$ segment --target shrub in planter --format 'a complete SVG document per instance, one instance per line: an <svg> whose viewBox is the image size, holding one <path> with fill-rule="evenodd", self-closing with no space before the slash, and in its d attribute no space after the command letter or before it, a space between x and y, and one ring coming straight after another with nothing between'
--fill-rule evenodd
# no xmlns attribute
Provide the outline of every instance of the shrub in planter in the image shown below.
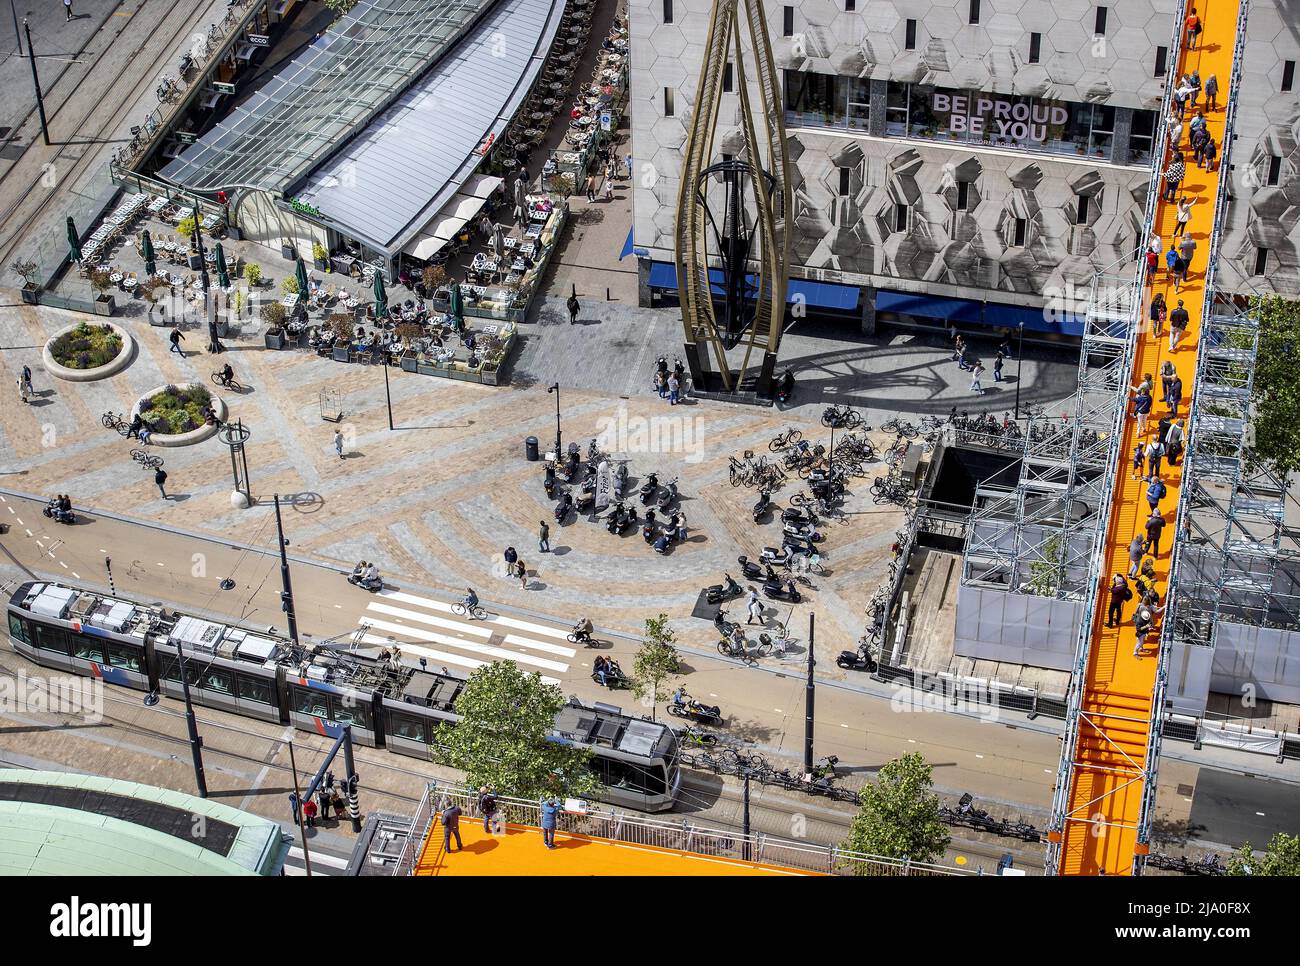
<svg viewBox="0 0 1300 966"><path fill-rule="evenodd" d="M205 424L201 408L211 403L211 394L202 386L178 387L169 385L140 403L140 414L149 413L148 421L157 433L173 435L189 432Z"/></svg>
<svg viewBox="0 0 1300 966"><path fill-rule="evenodd" d="M180 221L177 225L176 232L187 240L191 240L195 232L196 226L195 217L190 215ZM201 216L198 222L198 227L202 227L202 219Z"/></svg>
<svg viewBox="0 0 1300 966"><path fill-rule="evenodd" d="M287 317L287 312L283 305L278 302L268 302L261 307L260 312L261 319L266 322L271 329L281 330Z"/></svg>
<svg viewBox="0 0 1300 966"><path fill-rule="evenodd" d="M287 295L292 295L299 294L298 283L296 277L292 276L288 276L282 280L281 287L283 292Z"/></svg>
<svg viewBox="0 0 1300 966"><path fill-rule="evenodd" d="M328 317L326 324L334 336L336 341L342 343L347 343L351 341L355 332L355 327L352 316L340 313L336 313Z"/></svg>
<svg viewBox="0 0 1300 966"><path fill-rule="evenodd" d="M123 349L123 339L108 325L93 325L83 322L75 329L58 337L50 346L51 355L57 363L68 368L84 370L101 367L114 360Z"/></svg>
<svg viewBox="0 0 1300 966"><path fill-rule="evenodd" d="M328 260L329 254L327 249L318 242L313 242L312 249L312 255L315 267L318 271L325 272L329 270L329 265Z"/></svg>
<svg viewBox="0 0 1300 966"><path fill-rule="evenodd" d="M252 288L260 284L263 277L260 265L253 263L247 263L244 268L244 278Z"/></svg>
<svg viewBox="0 0 1300 966"><path fill-rule="evenodd" d="M445 269L441 266L426 266L421 273L421 280L427 292L433 292L447 285L448 279Z"/></svg>

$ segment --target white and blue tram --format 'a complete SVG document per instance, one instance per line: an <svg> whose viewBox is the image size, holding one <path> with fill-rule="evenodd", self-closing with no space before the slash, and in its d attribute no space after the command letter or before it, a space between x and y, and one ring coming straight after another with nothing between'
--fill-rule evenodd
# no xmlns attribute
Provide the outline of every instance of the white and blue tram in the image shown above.
<svg viewBox="0 0 1300 966"><path fill-rule="evenodd" d="M17 587L7 605L9 639L14 649L37 664L140 690L182 697L181 663L177 649L182 648L193 703L333 737L349 724L356 743L431 761L438 726L459 720L453 708L466 680L443 669L437 673L408 664L387 649L363 646L336 648L298 646L286 639L52 582L28 581ZM592 766L604 786L599 798L611 804L652 812L672 809L681 785L677 734L663 724L623 714L619 708L598 704L588 707L574 700L558 714L552 739L592 749Z"/></svg>

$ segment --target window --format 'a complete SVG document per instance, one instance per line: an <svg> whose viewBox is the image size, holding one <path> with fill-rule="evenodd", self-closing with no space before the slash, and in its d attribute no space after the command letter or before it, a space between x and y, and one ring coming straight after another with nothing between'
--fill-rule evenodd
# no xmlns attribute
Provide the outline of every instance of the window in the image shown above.
<svg viewBox="0 0 1300 966"><path fill-rule="evenodd" d="M789 123L806 126L828 126L839 127L845 124L850 79L836 75L824 74L807 71L788 71L784 72L785 86L785 108ZM869 81L854 81L854 83L869 87Z"/></svg>
<svg viewBox="0 0 1300 966"><path fill-rule="evenodd" d="M854 12L856 9L856 0L845 0L845 10L848 12Z"/></svg>
<svg viewBox="0 0 1300 966"><path fill-rule="evenodd" d="M1151 111L1132 111L1132 117L1130 135L1130 164L1148 164L1152 155L1155 127L1155 113Z"/></svg>
<svg viewBox="0 0 1300 966"><path fill-rule="evenodd" d="M783 6L783 37L791 37L794 33L794 6Z"/></svg>
<svg viewBox="0 0 1300 966"><path fill-rule="evenodd" d="M1014 235L1012 243L1012 247L1025 247L1027 236L1027 221L1023 218L1016 218L1014 222Z"/></svg>
<svg viewBox="0 0 1300 966"><path fill-rule="evenodd" d="M669 24L673 23L673 0L663 0L663 21L665 24Z"/></svg>
<svg viewBox="0 0 1300 966"><path fill-rule="evenodd" d="M959 181L957 184L957 202L956 207L958 211L969 211L969 191L970 183L965 181Z"/></svg>
<svg viewBox="0 0 1300 966"><path fill-rule="evenodd" d="M980 0L969 0L969 14L968 23L974 25L980 23Z"/></svg>
<svg viewBox="0 0 1300 966"><path fill-rule="evenodd" d="M907 231L909 220L909 206L902 204L895 204L895 222L894 226L896 231Z"/></svg>
<svg viewBox="0 0 1300 966"><path fill-rule="evenodd" d="M1076 207L1077 211L1076 220L1076 225L1084 225L1088 224L1088 219L1090 203L1090 198L1085 195L1078 195L1076 198Z"/></svg>
<svg viewBox="0 0 1300 966"><path fill-rule="evenodd" d="M1289 92L1293 89L1296 63L1294 60L1284 61L1281 85L1281 92Z"/></svg>
<svg viewBox="0 0 1300 966"><path fill-rule="evenodd" d="M310 715L316 717L328 719L329 715L326 695L306 688L293 688L294 701L293 708L296 713Z"/></svg>
<svg viewBox="0 0 1300 966"><path fill-rule="evenodd" d="M674 91L670 88L664 88L663 94L664 106L664 117L674 117Z"/></svg>
<svg viewBox="0 0 1300 966"><path fill-rule="evenodd" d="M1274 186L1279 185L1281 169L1281 157L1277 156L1270 157L1266 184L1270 186Z"/></svg>
<svg viewBox="0 0 1300 966"><path fill-rule="evenodd" d="M858 130L867 130L869 126L870 111L871 83L869 79L847 79L847 85L848 89L847 94L848 99L847 110L847 128Z"/></svg>
<svg viewBox="0 0 1300 966"><path fill-rule="evenodd" d="M164 680L179 683L181 679L178 667L178 662L175 657L164 659L160 670L160 677Z"/></svg>
<svg viewBox="0 0 1300 966"><path fill-rule="evenodd" d="M15 614L10 613L9 616L9 631L10 635L13 639L25 644L31 644L29 628L27 621Z"/></svg>
<svg viewBox="0 0 1300 966"><path fill-rule="evenodd" d="M239 700L254 702L273 706L276 705L274 683L270 680L240 674L236 676L237 690L236 696Z"/></svg>
<svg viewBox="0 0 1300 966"><path fill-rule="evenodd" d="M330 698L331 719L341 725L352 725L359 728L366 729L371 729L370 709L359 697L335 695Z"/></svg>
<svg viewBox="0 0 1300 966"><path fill-rule="evenodd" d="M203 689L225 695L234 695L234 676L232 671L213 667L208 667L203 670L199 686Z"/></svg>
<svg viewBox="0 0 1300 966"><path fill-rule="evenodd" d="M1095 25L1094 36L1104 36L1106 32L1108 8L1104 6L1098 6L1096 10Z"/></svg>
<svg viewBox="0 0 1300 966"><path fill-rule="evenodd" d="M1255 276L1262 276L1266 274L1268 257L1268 249L1261 248L1257 250L1253 274Z"/></svg>
<svg viewBox="0 0 1300 966"><path fill-rule="evenodd" d="M1040 62L1041 58L1041 42L1042 34L1038 32L1032 32L1030 36L1030 42L1028 60L1029 64L1036 64Z"/></svg>
<svg viewBox="0 0 1300 966"><path fill-rule="evenodd" d="M841 167L839 170L839 195L846 198L850 193L850 169L847 167Z"/></svg>
<svg viewBox="0 0 1300 966"><path fill-rule="evenodd" d="M1157 46L1156 51L1154 77L1161 77L1167 75L1168 63L1168 47L1164 46Z"/></svg>
<svg viewBox="0 0 1300 966"><path fill-rule="evenodd" d="M1094 157L1111 159L1115 111L1114 106L1095 104L1092 106L1088 136L1088 153ZM1086 120L1089 114L1088 109L1084 107L1077 112Z"/></svg>
<svg viewBox="0 0 1300 966"><path fill-rule="evenodd" d="M129 671L139 673L143 672L143 649L136 645L114 642L109 642L107 646L108 656L108 663L114 667L122 668Z"/></svg>
<svg viewBox="0 0 1300 966"><path fill-rule="evenodd" d="M724 66L722 81L722 89L724 93L733 91L733 63L727 62Z"/></svg>
<svg viewBox="0 0 1300 966"><path fill-rule="evenodd" d="M905 50L914 50L916 47L917 21L914 19L906 19Z"/></svg>
<svg viewBox="0 0 1300 966"><path fill-rule="evenodd" d="M425 729L425 721L418 716L389 710L388 715L388 733L390 737L416 741L427 744L428 738Z"/></svg>
<svg viewBox="0 0 1300 966"><path fill-rule="evenodd" d="M65 655L69 654L70 646L69 635L61 628L47 626L39 624L34 624L36 646L41 649L51 651Z"/></svg>
<svg viewBox="0 0 1300 966"><path fill-rule="evenodd" d="M72 638L73 642L73 657L98 663L105 663L103 648L100 641L74 634Z"/></svg>

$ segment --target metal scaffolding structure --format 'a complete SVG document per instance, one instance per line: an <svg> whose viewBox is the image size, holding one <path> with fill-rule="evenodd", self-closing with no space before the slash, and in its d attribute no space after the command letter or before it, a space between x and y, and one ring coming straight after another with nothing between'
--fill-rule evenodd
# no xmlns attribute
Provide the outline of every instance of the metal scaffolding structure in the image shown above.
<svg viewBox="0 0 1300 966"><path fill-rule="evenodd" d="M1097 274L1093 279L1086 308L1076 391L1068 431L1054 435L1038 432L1031 422L1021 457L1019 476L1013 486L991 478L977 486L963 559L963 582L1023 594L1070 600L1084 600L1094 582L1092 571L1095 553L1105 529L1114 477L1107 469L1113 462L1126 403L1135 329L1132 321L1141 314L1141 278Z"/></svg>
<svg viewBox="0 0 1300 966"><path fill-rule="evenodd" d="M675 229L676 265L687 360L695 386L707 386L706 372L712 367L724 392L739 391L756 349L761 354L754 388L765 395L769 390L784 321L790 240L785 224L792 203L781 91L761 0L714 0L697 91L685 141ZM730 63L733 68L740 140L727 146L729 155L714 163L714 139L721 116L724 71ZM738 371L733 371L726 350L742 342L746 348ZM753 104L750 71L758 103ZM720 316L714 298L722 302Z"/></svg>

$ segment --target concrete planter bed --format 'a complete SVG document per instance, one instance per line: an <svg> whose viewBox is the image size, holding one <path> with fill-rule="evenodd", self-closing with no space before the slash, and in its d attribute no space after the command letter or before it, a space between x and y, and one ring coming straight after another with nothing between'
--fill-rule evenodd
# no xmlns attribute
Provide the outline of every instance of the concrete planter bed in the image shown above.
<svg viewBox="0 0 1300 966"><path fill-rule="evenodd" d="M219 425L209 425L205 423L192 430L181 433L171 433L153 432L151 436L151 445L166 447L182 447L201 442L215 435L219 429ZM142 404L146 401L170 389L181 392L192 389L207 389L196 384L183 383L156 387L138 399L131 411L131 418L140 413ZM227 418L228 412L225 403L217 396L209 392L210 403L219 421L224 422ZM148 415L146 411L145 418L148 423Z"/></svg>
<svg viewBox="0 0 1300 966"><path fill-rule="evenodd" d="M43 366L53 377L74 382L87 382L108 378L125 369L134 359L136 348L135 340L121 327L111 322L98 321L91 323L75 323L61 329L50 339L46 342L43 351ZM91 368L81 369L64 366L56 361L52 352L52 347L57 340L64 336L74 332L84 324L92 328L107 326L121 339L121 348L115 357L105 364Z"/></svg>

